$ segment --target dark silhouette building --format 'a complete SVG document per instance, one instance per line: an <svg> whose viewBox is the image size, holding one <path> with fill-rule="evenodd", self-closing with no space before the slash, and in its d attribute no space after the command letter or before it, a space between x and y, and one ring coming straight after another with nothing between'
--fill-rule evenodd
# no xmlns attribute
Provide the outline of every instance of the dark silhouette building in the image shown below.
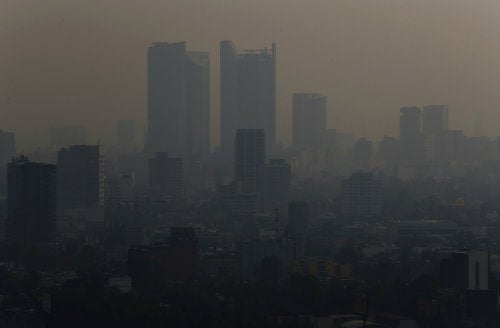
<svg viewBox="0 0 500 328"><path fill-rule="evenodd" d="M424 134L429 135L436 135L445 131L449 129L449 113L447 105L430 105L423 107L423 111L422 130Z"/></svg>
<svg viewBox="0 0 500 328"><path fill-rule="evenodd" d="M327 97L320 94L314 93L294 93L292 96L292 142L295 147L302 149L316 149L320 147L325 136L327 113Z"/></svg>
<svg viewBox="0 0 500 328"><path fill-rule="evenodd" d="M56 166L49 164L30 162L27 157L22 156L14 159L8 164L8 185L7 208L6 235L6 240L19 243L40 242L49 242L55 240L56 234Z"/></svg>
<svg viewBox="0 0 500 328"><path fill-rule="evenodd" d="M61 212L67 209L80 209L93 207L103 205L104 201L104 183L103 160L100 151L100 146L96 145L73 145L68 148L63 148L58 152L57 161L57 193L58 207Z"/></svg>
<svg viewBox="0 0 500 328"><path fill-rule="evenodd" d="M274 43L271 49L247 50L239 54L231 41L221 41L220 46L220 77L221 125L221 148L224 158L228 159L232 158L234 139L237 129L264 129L266 136L266 148L272 152L276 142L276 47Z"/></svg>
<svg viewBox="0 0 500 328"><path fill-rule="evenodd" d="M341 199L342 214L344 217L363 218L380 217L382 210L382 188L381 181L375 179L371 173L353 173L350 178L342 182Z"/></svg>
<svg viewBox="0 0 500 328"><path fill-rule="evenodd" d="M186 158L193 156L207 158L209 150L209 54L205 52L187 52L185 42L174 43L158 42L148 48L148 84L147 88L148 106L148 135L146 151L150 154L161 152L168 152L174 156Z"/></svg>
<svg viewBox="0 0 500 328"><path fill-rule="evenodd" d="M423 148L422 125L422 112L420 107L413 106L415 107L404 107L400 109L400 148L401 150L400 155L403 162L407 164L414 164L420 160L423 160Z"/></svg>
<svg viewBox="0 0 500 328"><path fill-rule="evenodd" d="M259 169L265 162L266 151L265 134L264 129L238 129L236 133L234 166L234 180L238 190L244 193L252 193L258 191L259 177Z"/></svg>

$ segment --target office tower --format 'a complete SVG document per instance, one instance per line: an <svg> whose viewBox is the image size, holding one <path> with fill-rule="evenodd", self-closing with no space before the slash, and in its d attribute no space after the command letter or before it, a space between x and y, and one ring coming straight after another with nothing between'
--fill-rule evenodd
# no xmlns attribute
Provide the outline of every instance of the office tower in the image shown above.
<svg viewBox="0 0 500 328"><path fill-rule="evenodd" d="M423 106L423 133L426 135L436 135L445 131L448 130L449 120L449 116L448 107L445 105L432 105L428 106Z"/></svg>
<svg viewBox="0 0 500 328"><path fill-rule="evenodd" d="M277 211L281 219L286 218L287 216L287 205L290 199L291 187L291 166L286 163L284 159L271 159L269 163L261 165L259 170L259 191L261 198L261 207L263 212L272 213Z"/></svg>
<svg viewBox="0 0 500 328"><path fill-rule="evenodd" d="M74 126L61 126L51 127L49 132L50 136L50 147L57 150L61 148L70 146L71 145L83 145L87 143L87 128L83 126L76 125Z"/></svg>
<svg viewBox="0 0 500 328"><path fill-rule="evenodd" d="M292 233L297 234L304 234L307 232L309 221L309 203L302 201L293 201L288 204L288 219L289 217L288 224L290 229Z"/></svg>
<svg viewBox="0 0 500 328"><path fill-rule="evenodd" d="M382 188L381 181L374 179L372 173L353 173L350 178L342 182L341 201L342 213L344 217L359 218L380 217L382 210Z"/></svg>
<svg viewBox="0 0 500 328"><path fill-rule="evenodd" d="M69 209L81 209L95 207L103 204L104 200L104 185L103 160L100 154L100 146L96 145L74 145L67 148L63 148L58 152L57 161L57 177L58 207L61 211Z"/></svg>
<svg viewBox="0 0 500 328"><path fill-rule="evenodd" d="M15 138L15 134L12 132L8 132L0 130L0 195L5 195L7 187L7 165L12 159L16 155Z"/></svg>
<svg viewBox="0 0 500 328"><path fill-rule="evenodd" d="M161 198L168 197L181 198L184 193L184 167L183 160L179 158L170 158L166 152L158 152L155 158L149 159L149 187L153 196Z"/></svg>
<svg viewBox="0 0 500 328"><path fill-rule="evenodd" d="M404 107L400 109L400 132L401 160L407 163L413 164L419 161L423 154L422 125L422 113L420 107Z"/></svg>
<svg viewBox="0 0 500 328"><path fill-rule="evenodd" d="M54 240L56 235L56 165L31 162L26 157L22 156L11 161L8 165L7 222L6 223L6 239L9 241L22 243L31 242L49 242Z"/></svg>
<svg viewBox="0 0 500 328"><path fill-rule="evenodd" d="M159 152L167 152L173 156L184 157L206 157L209 152L209 54L205 52L186 52L186 42L173 43L157 42L148 48L148 128L147 153L152 154Z"/></svg>
<svg viewBox="0 0 500 328"><path fill-rule="evenodd" d="M220 46L220 89L221 111L221 150L224 158L232 158L234 139L237 129L264 129L266 137L266 147L268 151L273 151L276 141L276 44L272 44L272 49L246 50L239 54L231 41L221 41Z"/></svg>
<svg viewBox="0 0 500 328"><path fill-rule="evenodd" d="M137 133L136 128L136 122L132 120L118 120L116 123L116 147L119 153L128 153L136 150L137 146L136 133Z"/></svg>
<svg viewBox="0 0 500 328"><path fill-rule="evenodd" d="M354 163L353 164L362 168L367 168L370 166L373 150L372 142L365 138L360 138L354 143L353 150L353 159Z"/></svg>
<svg viewBox="0 0 500 328"><path fill-rule="evenodd" d="M318 149L321 145L325 135L326 128L327 110L326 106L327 102L326 96L314 93L294 93L292 96L292 142L295 147L302 149Z"/></svg>
<svg viewBox="0 0 500 328"><path fill-rule="evenodd" d="M241 192L246 193L252 193L257 191L258 185L259 167L265 163L266 146L265 139L265 133L263 129L238 129L236 133L235 150L235 156L234 163L235 167L234 172L234 181Z"/></svg>
<svg viewBox="0 0 500 328"><path fill-rule="evenodd" d="M197 159L207 160L210 150L210 107L209 54L206 52L188 52L187 55L187 105L187 139L188 155Z"/></svg>

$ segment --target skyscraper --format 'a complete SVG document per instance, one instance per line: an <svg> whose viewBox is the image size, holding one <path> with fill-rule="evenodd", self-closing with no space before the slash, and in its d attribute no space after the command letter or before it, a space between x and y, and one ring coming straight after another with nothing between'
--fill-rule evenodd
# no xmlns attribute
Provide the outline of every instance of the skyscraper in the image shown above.
<svg viewBox="0 0 500 328"><path fill-rule="evenodd" d="M231 158L233 143L237 129L264 129L266 137L266 149L271 152L276 142L276 46L273 42L272 49L246 50L239 54L231 41L221 41L220 46L220 88L221 110L221 149L225 158Z"/></svg>
<svg viewBox="0 0 500 328"><path fill-rule="evenodd" d="M424 135L436 135L448 130L449 126L449 113L447 105L430 105L423 107L423 124L422 126Z"/></svg>
<svg viewBox="0 0 500 328"><path fill-rule="evenodd" d="M96 145L74 145L67 148L63 148L58 152L57 161L57 177L58 207L60 210L73 209L80 209L93 207L104 204L104 185L103 160L100 154L100 146Z"/></svg>
<svg viewBox="0 0 500 328"><path fill-rule="evenodd" d="M400 109L400 133L401 159L405 162L413 164L423 157L422 119L422 112L420 107L413 106L415 107L404 107Z"/></svg>
<svg viewBox="0 0 500 328"><path fill-rule="evenodd" d="M258 178L260 166L265 163L266 146L265 145L265 133L263 129L238 129L236 133L235 150L235 157L234 162L235 168L234 179L241 192L248 193L252 193L258 191Z"/></svg>
<svg viewBox="0 0 500 328"><path fill-rule="evenodd" d="M204 160L208 158L210 150L210 107L209 54L206 52L188 52L187 55L187 113L187 154L191 157Z"/></svg>
<svg viewBox="0 0 500 328"><path fill-rule="evenodd" d="M8 132L0 130L0 193L5 195L7 186L7 165L11 159L15 156L16 152L15 143L15 134L12 132Z"/></svg>
<svg viewBox="0 0 500 328"><path fill-rule="evenodd" d="M135 121L131 120L118 120L116 123L116 146L118 151L122 153L127 152L131 152L136 150L137 146L136 133L137 133L136 129L136 125Z"/></svg>
<svg viewBox="0 0 500 328"><path fill-rule="evenodd" d="M186 52L186 42L173 43L157 42L148 48L148 132L147 149L148 153L167 152L173 156L188 157L202 157L208 155L209 149L209 54L205 52Z"/></svg>
<svg viewBox="0 0 500 328"><path fill-rule="evenodd" d="M10 241L23 243L28 242L49 242L54 240L56 235L56 166L48 164L30 162L26 157L22 156L12 160L8 165L8 183L6 235L6 239Z"/></svg>
<svg viewBox="0 0 500 328"><path fill-rule="evenodd" d="M321 145L325 135L326 128L327 110L326 106L327 102L327 97L320 94L310 93L294 93L292 96L292 141L294 146L303 149L316 149Z"/></svg>

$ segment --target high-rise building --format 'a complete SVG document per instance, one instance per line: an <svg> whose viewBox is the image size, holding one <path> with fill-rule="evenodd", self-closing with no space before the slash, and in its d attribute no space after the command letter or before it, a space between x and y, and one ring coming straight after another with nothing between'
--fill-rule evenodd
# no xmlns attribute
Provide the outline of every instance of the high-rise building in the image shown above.
<svg viewBox="0 0 500 328"><path fill-rule="evenodd" d="M8 185L6 235L6 240L14 242L26 243L27 242L49 242L54 240L56 236L56 165L30 162L26 157L22 156L12 160L8 165Z"/></svg>
<svg viewBox="0 0 500 328"><path fill-rule="evenodd" d="M100 154L100 146L96 145L74 145L67 148L63 148L58 152L57 161L57 179L58 207L61 210L74 209L83 209L103 205L104 201L104 185L103 160Z"/></svg>
<svg viewBox="0 0 500 328"><path fill-rule="evenodd" d="M325 136L327 113L327 97L320 94L314 93L294 93L292 96L292 142L294 146L303 149L316 149L320 147Z"/></svg>
<svg viewBox="0 0 500 328"><path fill-rule="evenodd" d="M400 134L401 158L404 162L413 164L422 159L423 155L422 123L422 112L420 107L412 106L414 107L404 107L400 109Z"/></svg>
<svg viewBox="0 0 500 328"><path fill-rule="evenodd" d="M72 145L83 145L87 143L87 128L83 126L75 125L73 126L61 126L51 127L49 132L50 136L50 144L51 148L55 150Z"/></svg>
<svg viewBox="0 0 500 328"><path fill-rule="evenodd" d="M376 217L380 217L382 210L382 188L381 181L375 179L371 173L353 173L350 178L342 182L341 198L342 214L346 217L359 217L363 218Z"/></svg>
<svg viewBox="0 0 500 328"><path fill-rule="evenodd" d="M221 150L225 158L232 158L234 139L237 129L264 129L266 136L266 148L271 152L276 142L276 46L273 42L272 49L246 50L239 54L231 41L221 41L220 46L220 88L221 110Z"/></svg>
<svg viewBox="0 0 500 328"><path fill-rule="evenodd" d="M159 152L167 152L173 156L186 158L191 157L206 157L209 152L209 54L205 52L186 52L186 42L173 43L157 42L148 48L148 137L146 150L150 155Z"/></svg>
<svg viewBox="0 0 500 328"><path fill-rule="evenodd" d="M137 149L137 144L136 133L137 135L136 126L136 122L132 120L118 120L116 123L116 144L117 150L121 153L128 153L133 151Z"/></svg>
<svg viewBox="0 0 500 328"><path fill-rule="evenodd" d="M15 139L15 134L12 132L8 132L0 130L0 195L6 193L7 183L7 165L12 159L16 154Z"/></svg>
<svg viewBox="0 0 500 328"><path fill-rule="evenodd" d="M278 216L286 218L287 216L287 205L290 199L291 189L291 166L286 163L284 159L270 159L269 163L261 165L259 173L259 191L261 198L261 207L263 212L272 213L278 211Z"/></svg>
<svg viewBox="0 0 500 328"><path fill-rule="evenodd" d="M210 107L209 54L206 52L187 52L187 110L187 144L189 157L193 157L204 160L208 158L210 150Z"/></svg>
<svg viewBox="0 0 500 328"><path fill-rule="evenodd" d="M259 167L265 163L266 150L265 135L264 129L238 129L236 133L234 167L234 181L238 187L239 190L244 193L252 193L258 190Z"/></svg>
<svg viewBox="0 0 500 328"><path fill-rule="evenodd" d="M162 198L165 197L171 197L178 198L183 196L184 192L184 164L182 159L169 157L166 152L158 152L155 158L149 159L149 187L153 196Z"/></svg>
<svg viewBox="0 0 500 328"><path fill-rule="evenodd" d="M448 106L444 105L432 105L428 106L423 106L423 122L422 127L424 135L436 135L443 132L448 130L449 126L449 115Z"/></svg>

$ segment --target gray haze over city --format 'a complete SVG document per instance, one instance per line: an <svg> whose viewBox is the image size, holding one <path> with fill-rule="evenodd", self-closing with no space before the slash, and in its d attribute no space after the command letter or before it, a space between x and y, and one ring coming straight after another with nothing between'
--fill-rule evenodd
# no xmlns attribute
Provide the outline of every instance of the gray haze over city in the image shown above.
<svg viewBox="0 0 500 328"><path fill-rule="evenodd" d="M486 135L494 137L500 134L500 38L500 2L491 0L309 0L242 1L220 0L144 1L122 0L99 1L35 0L0 0L0 129L16 131L18 151L28 151L48 144L47 132L50 126L80 124L89 127L89 143L113 144L114 140L114 123L120 119L133 119L146 126L147 107L146 96L146 48L155 41L186 41L189 50L210 51L211 107L211 147L219 144L219 40L234 40L239 50L268 47L277 42L277 142L290 144L291 108L291 93L296 92L318 92L328 97L328 126L342 132L379 139L386 133L398 137L399 107L414 105L447 104L450 110L450 128L463 129L467 136Z"/></svg>

